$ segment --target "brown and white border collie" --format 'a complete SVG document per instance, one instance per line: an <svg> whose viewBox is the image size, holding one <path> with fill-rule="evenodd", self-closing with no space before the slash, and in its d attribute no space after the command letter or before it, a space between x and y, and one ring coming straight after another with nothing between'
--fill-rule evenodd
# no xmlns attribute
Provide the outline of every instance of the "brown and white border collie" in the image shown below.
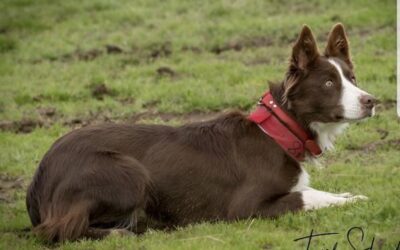
<svg viewBox="0 0 400 250"><path fill-rule="evenodd" d="M289 156L277 143L244 115L238 112L233 112L209 121L174 127L158 125L107 124L82 128L71 132L56 141L42 159L27 192L27 209L36 234L48 241L74 240L82 237L101 238L112 232L141 232L141 225L156 228L169 228L204 221L233 220L254 217L271 218L290 212L315 209L352 202L367 197L348 193L335 194L309 188L308 176L298 161ZM348 122L359 120L373 115L375 99L357 86L350 55L348 42L343 25L337 24L331 30L324 54L320 54L312 32L307 26L303 27L292 51L289 68L282 83L270 86L270 92L282 110L292 117L313 136L322 150L332 149L335 137Z"/></svg>

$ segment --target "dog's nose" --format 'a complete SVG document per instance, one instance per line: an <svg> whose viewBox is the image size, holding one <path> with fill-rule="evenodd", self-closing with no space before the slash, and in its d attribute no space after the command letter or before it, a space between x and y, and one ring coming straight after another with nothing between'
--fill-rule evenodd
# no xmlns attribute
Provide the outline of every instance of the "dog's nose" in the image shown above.
<svg viewBox="0 0 400 250"><path fill-rule="evenodd" d="M377 101L373 96L366 94L360 96L360 101L361 103L365 108L372 109L375 105Z"/></svg>

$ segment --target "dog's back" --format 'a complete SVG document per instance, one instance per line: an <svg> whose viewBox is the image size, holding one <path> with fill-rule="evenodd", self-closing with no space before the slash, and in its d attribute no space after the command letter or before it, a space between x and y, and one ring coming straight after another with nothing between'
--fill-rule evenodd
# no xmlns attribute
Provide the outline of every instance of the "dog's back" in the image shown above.
<svg viewBox="0 0 400 250"><path fill-rule="evenodd" d="M76 239L88 232L90 227L104 227L121 224L130 219L135 210L142 209L146 211L147 215L167 226L175 226L203 220L234 219L238 217L234 197L242 185L246 186L239 196L247 196L245 190L263 186L255 200L266 196L265 192L284 193L288 191L300 170L294 160L292 168L288 167L285 174L277 172L273 175L266 175L259 167L265 168L265 160L274 160L276 166L266 166L278 170L285 162L290 161L279 148L269 139L260 135L260 130L240 113L231 113L214 120L175 128L164 126L130 125L106 125L81 129L70 133L56 141L41 162L28 191L27 200L29 215L37 233L48 240ZM256 155L269 148L262 158L251 158L252 154ZM283 177L277 175L284 175L288 177L286 182L278 181ZM269 183L275 187L268 188Z"/></svg>

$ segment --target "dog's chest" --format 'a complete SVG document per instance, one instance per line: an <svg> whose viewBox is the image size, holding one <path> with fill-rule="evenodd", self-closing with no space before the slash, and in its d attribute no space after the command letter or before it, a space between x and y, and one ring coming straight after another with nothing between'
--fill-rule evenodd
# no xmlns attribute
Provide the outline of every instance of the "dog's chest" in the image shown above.
<svg viewBox="0 0 400 250"><path fill-rule="evenodd" d="M291 188L291 192L296 192L306 190L309 186L309 176L305 169L303 167L299 167L301 168L301 171L296 182L295 181L295 185Z"/></svg>

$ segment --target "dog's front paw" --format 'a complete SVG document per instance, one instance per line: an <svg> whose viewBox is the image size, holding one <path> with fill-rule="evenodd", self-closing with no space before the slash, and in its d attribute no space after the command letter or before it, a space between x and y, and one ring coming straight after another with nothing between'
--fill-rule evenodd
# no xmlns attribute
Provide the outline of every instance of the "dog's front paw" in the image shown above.
<svg viewBox="0 0 400 250"><path fill-rule="evenodd" d="M356 200L368 200L368 197L363 195L354 195L348 192L344 192L346 193L334 194L333 195L337 197L348 198Z"/></svg>
<svg viewBox="0 0 400 250"><path fill-rule="evenodd" d="M354 195L348 192L345 193L335 194L333 194L337 197L350 198L354 196Z"/></svg>
<svg viewBox="0 0 400 250"><path fill-rule="evenodd" d="M368 197L363 195L354 195L356 196L347 197L353 201L364 200L368 200Z"/></svg>
<svg viewBox="0 0 400 250"><path fill-rule="evenodd" d="M337 205L343 205L347 203L354 202L361 200L367 200L368 198L363 195L353 195L350 193L345 193L337 194L326 192L320 191L313 189L309 189L301 192L304 208L306 210L317 209L330 206Z"/></svg>

